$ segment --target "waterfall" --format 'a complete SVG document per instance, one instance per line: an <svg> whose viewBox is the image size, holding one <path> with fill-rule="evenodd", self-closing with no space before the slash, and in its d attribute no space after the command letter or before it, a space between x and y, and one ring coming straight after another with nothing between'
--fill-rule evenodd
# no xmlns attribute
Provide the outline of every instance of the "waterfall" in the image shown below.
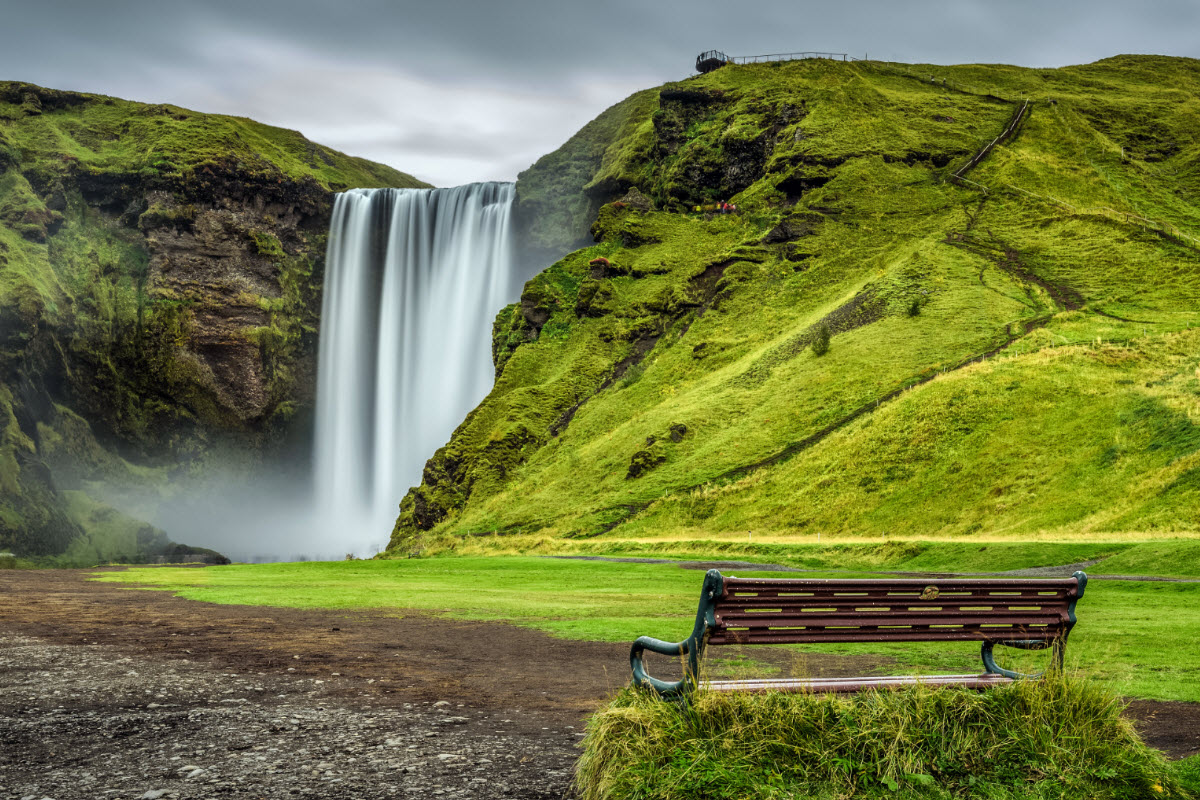
<svg viewBox="0 0 1200 800"><path fill-rule="evenodd" d="M496 312L511 298L515 283L509 222L514 186L506 183L481 183L446 189L356 189L337 195L328 243L318 366L314 467L317 520L344 552L371 553L386 543L405 491L420 483L424 462L447 441L457 424L480 402L492 386L491 325Z"/></svg>

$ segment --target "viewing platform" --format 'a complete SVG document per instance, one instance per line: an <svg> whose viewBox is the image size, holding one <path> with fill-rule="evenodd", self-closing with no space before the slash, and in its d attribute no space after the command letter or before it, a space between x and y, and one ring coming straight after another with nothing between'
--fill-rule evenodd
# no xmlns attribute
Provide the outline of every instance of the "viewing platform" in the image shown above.
<svg viewBox="0 0 1200 800"><path fill-rule="evenodd" d="M821 58L846 61L854 61L861 60L842 53L816 52L812 51L789 53L733 57L727 55L720 51L710 50L697 55L695 67L698 73L707 73L727 64L744 64L794 60L810 58Z"/></svg>

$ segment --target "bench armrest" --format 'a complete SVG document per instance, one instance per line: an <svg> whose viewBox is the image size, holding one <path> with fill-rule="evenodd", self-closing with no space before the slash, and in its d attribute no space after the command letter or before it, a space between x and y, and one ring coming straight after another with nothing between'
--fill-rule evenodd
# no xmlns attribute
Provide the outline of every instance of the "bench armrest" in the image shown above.
<svg viewBox="0 0 1200 800"><path fill-rule="evenodd" d="M1028 650L1039 650L1053 647L1054 651L1051 668L1062 671L1066 639L1076 621L1075 610L1077 601L1083 596L1089 578L1084 571L1075 571L1072 576L1076 581L1076 589L1069 595L1070 601L1067 611L1067 620L1061 635L1051 640L1040 639L1036 640L985 641L982 646L981 655L986 672L1014 679L1035 679L1043 676L1045 671L1030 675L1003 669L996 664L993 655L994 644L998 643L1005 646Z"/></svg>
<svg viewBox="0 0 1200 800"><path fill-rule="evenodd" d="M647 636L641 636L633 643L630 654L634 685L650 689L660 696L671 698L687 693L690 688L687 674L680 681L668 682L650 676L645 670L642 655L647 650L661 655L674 656L681 656L690 654L691 639L675 643L666 642Z"/></svg>
<svg viewBox="0 0 1200 800"><path fill-rule="evenodd" d="M710 631L716 627L715 606L717 599L723 595L724 579L716 569L707 571L702 588L692 635L681 642L672 643L646 636L639 637L632 646L630 656L634 686L651 690L661 697L668 698L686 697L696 688L699 669L699 660L703 653ZM687 657L683 678L675 682L669 682L654 678L645 671L642 655L647 650L661 655Z"/></svg>

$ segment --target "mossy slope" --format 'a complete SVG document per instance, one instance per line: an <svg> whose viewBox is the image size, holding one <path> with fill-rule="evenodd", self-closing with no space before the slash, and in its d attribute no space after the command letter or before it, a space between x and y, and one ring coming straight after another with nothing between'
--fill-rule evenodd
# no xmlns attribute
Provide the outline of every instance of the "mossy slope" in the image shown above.
<svg viewBox="0 0 1200 800"><path fill-rule="evenodd" d="M551 260L588 243L587 229L602 204L611 198L615 187L602 178L603 166L619 157L620 150L629 139L638 135L648 114L652 112L657 101L656 90L644 90L611 107L582 129L558 150L545 156L518 177L515 204L516 225L522 230L521 242L529 257Z"/></svg>
<svg viewBox="0 0 1200 800"><path fill-rule="evenodd" d="M1200 213L1200 61L1124 56L1057 71L974 65L952 67L819 61L728 67L627 100L619 124L584 129L599 163L556 186L607 200L592 227L598 244L566 256L529 283L520 302L499 314L495 334L497 386L427 466L423 483L404 500L392 544L402 551L426 530L448 535L498 531L575 536L729 532L954 535L1058 530L1196 532L1200 499ZM1032 109L1017 131L958 184L950 175L1007 126L1018 101L1028 98ZM517 194L543 192L557 179L547 172L583 147L577 140L521 177ZM715 214L703 205L735 201L738 214ZM818 356L812 344L828 332L829 352Z"/></svg>
<svg viewBox="0 0 1200 800"><path fill-rule="evenodd" d="M350 186L421 186L411 176L316 145L302 135L240 119L0 81L0 483L0 548L34 556L61 553L86 530L100 553L110 541L123 555L136 545L143 524L117 515L98 527L87 522L105 515L77 513L83 500L65 501L59 490L119 491L130 486L153 492L165 486L168 470L177 478L199 471L221 450L248 450L251 462L272 446L284 446L311 403L315 337L325 238L333 192Z"/></svg>

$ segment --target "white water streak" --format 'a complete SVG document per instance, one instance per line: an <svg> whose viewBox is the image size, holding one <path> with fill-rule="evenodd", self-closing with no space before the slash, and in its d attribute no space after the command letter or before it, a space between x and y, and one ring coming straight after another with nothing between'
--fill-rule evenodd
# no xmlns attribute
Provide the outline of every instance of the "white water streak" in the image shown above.
<svg viewBox="0 0 1200 800"><path fill-rule="evenodd" d="M515 283L509 220L513 184L482 183L447 189L419 190L353 190L337 196L328 245L318 369L315 453L315 479L318 519L342 551L369 554L385 544L405 492L420 482L424 461L447 442L456 425L482 400L492 385L491 323Z"/></svg>

